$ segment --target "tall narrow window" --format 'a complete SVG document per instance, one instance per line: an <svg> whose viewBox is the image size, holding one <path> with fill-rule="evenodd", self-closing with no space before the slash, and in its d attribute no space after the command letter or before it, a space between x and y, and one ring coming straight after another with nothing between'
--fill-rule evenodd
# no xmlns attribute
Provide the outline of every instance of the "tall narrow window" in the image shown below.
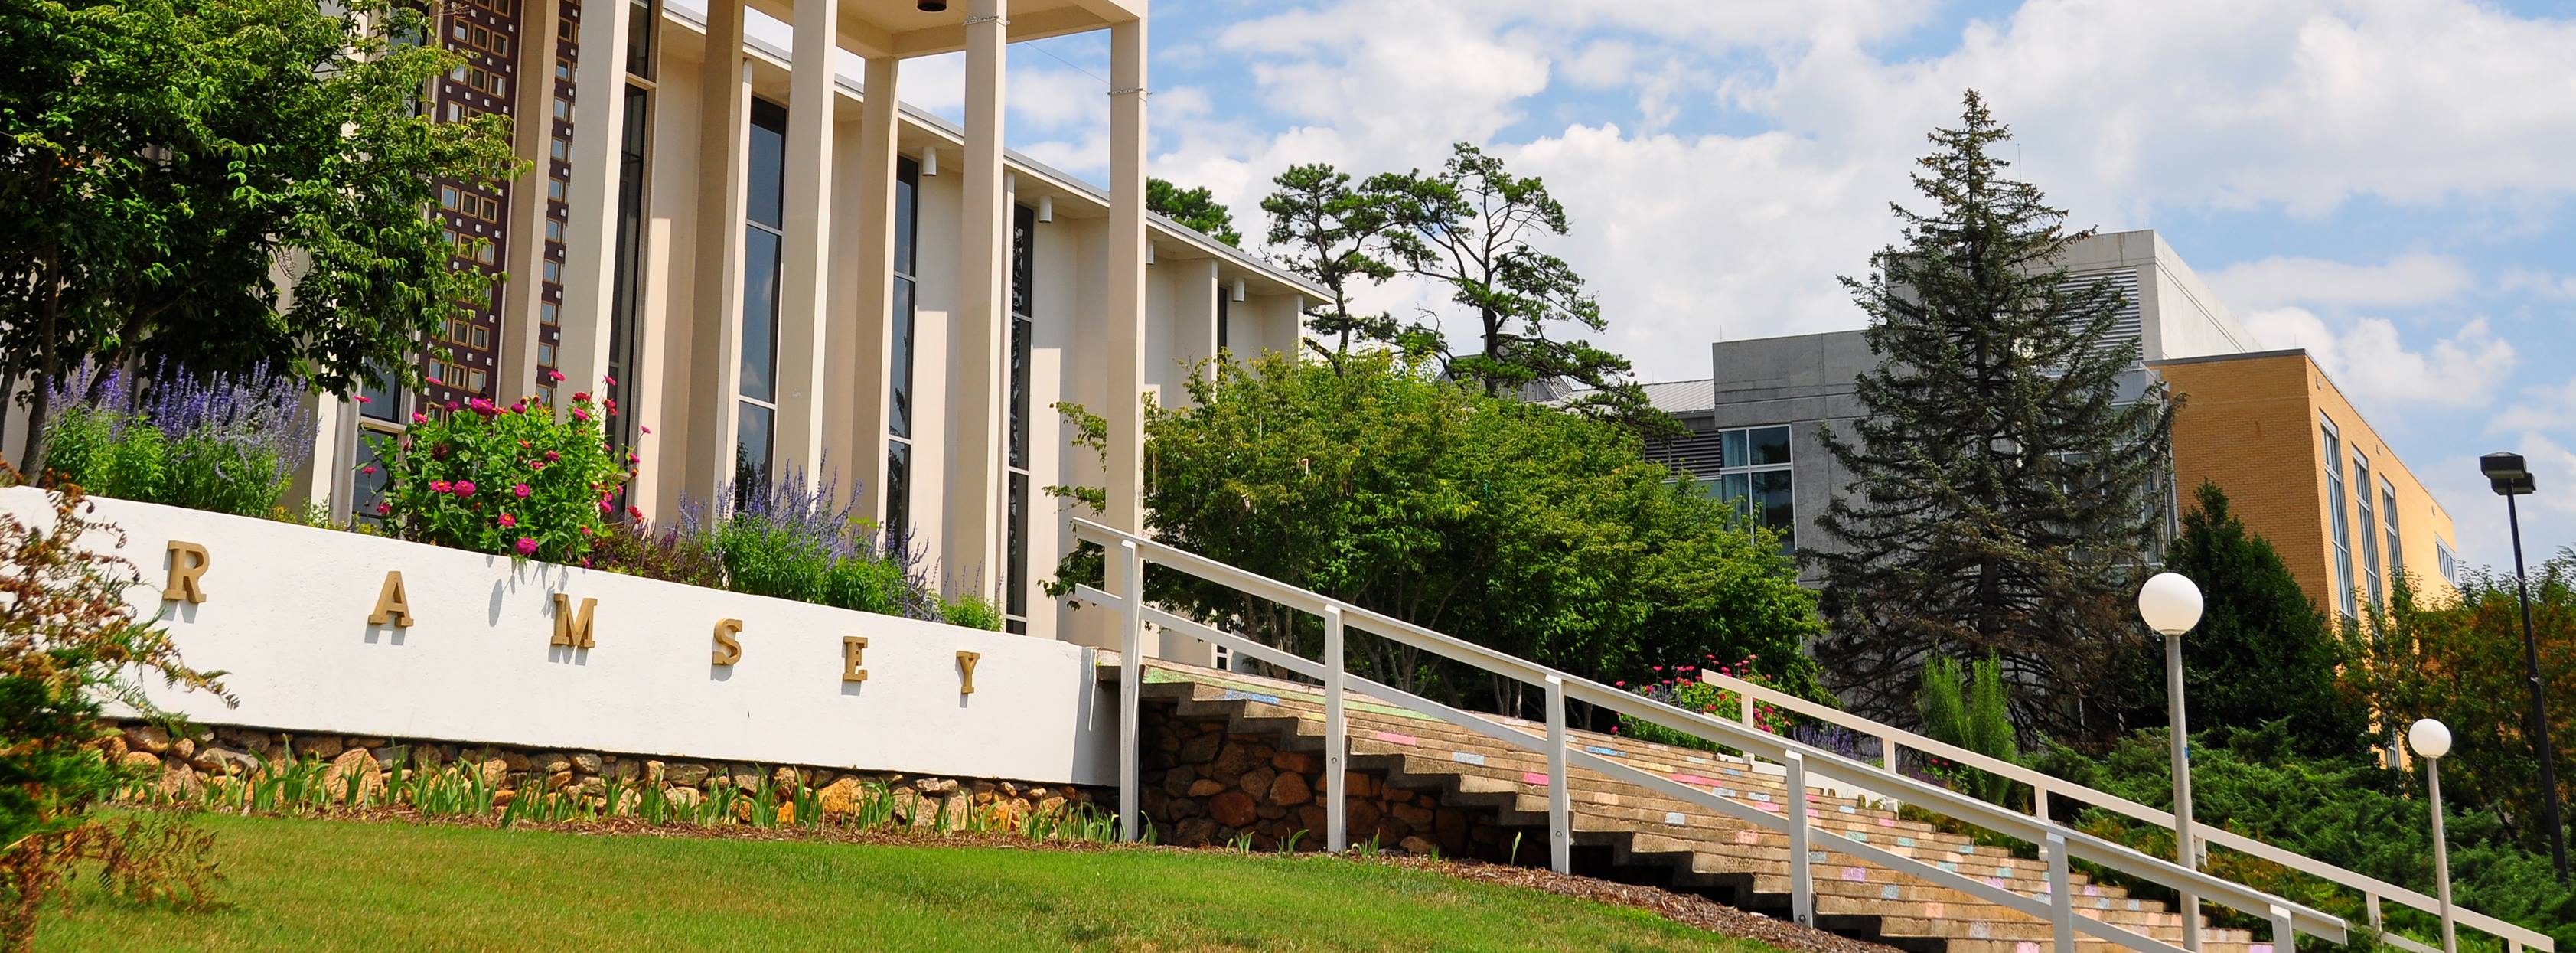
<svg viewBox="0 0 2576 953"><path fill-rule="evenodd" d="M756 98L751 111L748 156L747 220L745 225L744 290L740 323L738 425L735 474L737 503L754 487L769 483L774 453L776 339L783 232L783 161L787 115L784 107Z"/></svg>
<svg viewBox="0 0 2576 953"><path fill-rule="evenodd" d="M2397 500L2393 485L2383 476L2381 483L2381 495L2380 518L2383 525L2387 555L2388 574L2393 580L2404 571Z"/></svg>
<svg viewBox="0 0 2576 953"><path fill-rule="evenodd" d="M1028 531L1030 475L1030 366L1033 329L1032 314L1035 212L1028 205L1015 208L1012 244L1013 251L1009 367L1007 474L1005 478L1006 522L1004 592L1006 630L1017 634L1027 633L1029 548Z"/></svg>
<svg viewBox="0 0 2576 953"><path fill-rule="evenodd" d="M2357 523L2362 550L2363 587L2368 606L2374 608L2384 605L2380 550L2370 465L2366 457L2356 451L2352 460L2353 487L2357 506Z"/></svg>
<svg viewBox="0 0 2576 953"><path fill-rule="evenodd" d="M1230 312L1231 293L1224 283L1220 282L1216 288L1215 307L1215 347L1221 355L1230 349Z"/></svg>
<svg viewBox="0 0 2576 953"><path fill-rule="evenodd" d="M2350 549L2344 458L2338 432L2330 420L2321 420L2324 454L2326 509L2335 570L2336 604L2348 626L2358 614L2353 567Z"/></svg>
<svg viewBox="0 0 2576 953"><path fill-rule="evenodd" d="M603 393L622 410L605 420L604 425L612 456L620 456L633 445L634 417L622 409L633 405L634 390L641 384L633 376L636 329L640 326L645 284L643 253L647 187L646 152L650 136L650 92L642 86L628 85L625 92L614 262L614 274L607 372L608 382L599 382Z"/></svg>
<svg viewBox="0 0 2576 953"><path fill-rule="evenodd" d="M888 457L884 490L885 508L884 530L888 543L907 546L912 530L909 512L909 495L912 441L912 396L917 254L917 196L920 170L914 159L898 159L895 189L893 275L889 338Z"/></svg>

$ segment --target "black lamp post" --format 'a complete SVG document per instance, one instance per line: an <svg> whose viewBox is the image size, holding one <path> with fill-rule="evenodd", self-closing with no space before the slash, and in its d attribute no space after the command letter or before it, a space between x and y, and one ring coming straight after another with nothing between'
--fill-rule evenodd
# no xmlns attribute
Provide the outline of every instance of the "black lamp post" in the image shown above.
<svg viewBox="0 0 2576 953"><path fill-rule="evenodd" d="M2569 876L2564 830L2554 772L2554 755L2550 741L2544 691L2530 611L2515 496L2532 494L2536 484L2521 455L2497 451L2480 457L2481 471L2490 480L2492 491L2506 498L2515 562L2517 585L2526 645L2527 673L2531 698L2531 727L2540 769L2540 779L2545 797L2545 820L2549 830L2557 878L2564 884Z"/></svg>

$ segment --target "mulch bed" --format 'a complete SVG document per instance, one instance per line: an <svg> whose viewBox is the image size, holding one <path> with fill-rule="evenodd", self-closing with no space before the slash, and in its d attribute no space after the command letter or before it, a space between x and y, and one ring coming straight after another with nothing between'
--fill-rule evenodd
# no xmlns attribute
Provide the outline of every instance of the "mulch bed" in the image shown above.
<svg viewBox="0 0 2576 953"><path fill-rule="evenodd" d="M1677 923L1723 935L1760 942L1794 953L1899 953L1895 948L1846 937L1731 907L1699 896L1528 867L1392 853L1371 857L1349 852L1347 862L1374 863L1648 911ZM1165 845L1115 844L1064 840L1032 841L1012 832L934 834L926 831L862 830L844 826L654 825L629 817L557 823L516 822L514 828L589 836L650 836L919 847L930 846L1085 852L1120 851L1224 851L1221 847L1188 848ZM328 814L263 815L498 828L498 818L424 817L410 808L375 808L359 810L336 809Z"/></svg>

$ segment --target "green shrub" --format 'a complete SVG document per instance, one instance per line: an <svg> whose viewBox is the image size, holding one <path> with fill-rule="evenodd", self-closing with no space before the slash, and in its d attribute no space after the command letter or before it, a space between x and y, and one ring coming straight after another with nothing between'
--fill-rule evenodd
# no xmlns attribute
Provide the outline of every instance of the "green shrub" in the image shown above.
<svg viewBox="0 0 2576 953"><path fill-rule="evenodd" d="M111 702L175 725L142 694L140 679L148 676L183 689L203 689L230 701L214 674L187 668L167 634L140 622L125 595L141 578L131 562L91 551L82 540L90 532L114 530L89 518L92 507L73 489L53 496L51 522L40 529L0 513L0 589L10 596L0 608L0 760L0 917L0 948L27 949L44 898L78 862L102 863L102 879L115 889L142 899L201 899L203 882L211 875L205 836L162 818L140 817L112 823L97 816L99 806L128 786L159 781L157 768L142 770L108 758L105 743L116 730L105 709Z"/></svg>
<svg viewBox="0 0 2576 953"><path fill-rule="evenodd" d="M46 426L44 466L55 482L74 484L93 494L244 516L267 515L288 489L296 467L310 454L310 416L302 407L303 391L289 380L257 370L243 375L194 376L181 369L165 368L143 384L143 398L134 400L135 383L119 371L97 380L79 374L51 398L62 411Z"/></svg>
<svg viewBox="0 0 2576 953"><path fill-rule="evenodd" d="M855 504L840 502L833 477L809 483L801 471L789 467L769 482L732 488L723 496L729 502L711 522L693 517L684 522L684 534L701 538L705 549L721 563L724 585L734 591L927 620L941 619L942 612L914 553L899 545L887 545L871 523L855 513Z"/></svg>
<svg viewBox="0 0 2576 953"><path fill-rule="evenodd" d="M2341 867L2429 894L2434 892L2429 824L2420 774L2385 768L2363 755L2310 755L2292 717L2254 729L2219 728L2194 736L2191 751L2195 817L2202 825L2220 827ZM2452 811L2447 818L2457 904L2549 933L2564 950L2576 943L2576 890L2555 881L2547 854L2518 847L2499 814L2492 810ZM2171 808L2169 743L2161 732L2147 731L2124 740L2098 760L2058 747L2039 765L2048 772L2149 806ZM2273 864L2214 847L2209 868L2220 876L2366 924L2358 894ZM2077 819L2083 829L2155 856L2174 857L2171 831L2105 811L2088 810ZM2421 939L2439 937L2434 917L2389 904L2388 923ZM2477 949L2484 938L2462 931L2463 949Z"/></svg>
<svg viewBox="0 0 2576 953"><path fill-rule="evenodd" d="M725 588L725 570L720 556L704 536L675 528L656 531L640 518L612 524L594 543L590 554L595 568L628 575L711 588Z"/></svg>
<svg viewBox="0 0 2576 953"><path fill-rule="evenodd" d="M1923 668L1917 702L1925 736L2009 763L2018 763L2020 755L2009 713L2009 689L2002 676L2000 662L1991 657L1974 665L1972 676L1963 673L1957 659L1941 658ZM1998 804L2014 792L2015 783L1984 771L1938 762L1924 765L1925 773L1948 786Z"/></svg>
<svg viewBox="0 0 2576 953"><path fill-rule="evenodd" d="M1003 613L995 602L979 594L968 594L961 596L942 600L940 604L941 619L950 625L992 631L1001 631L1005 624Z"/></svg>
<svg viewBox="0 0 2576 953"><path fill-rule="evenodd" d="M415 414L407 434L378 441L379 455L390 469L379 513L405 538L483 553L586 565L590 549L611 522L615 489L632 473L633 454L621 466L605 443L602 414L615 414L613 403L603 408L586 392L579 392L561 420L549 408L529 398L504 408L477 397L463 406L450 402L444 410Z"/></svg>

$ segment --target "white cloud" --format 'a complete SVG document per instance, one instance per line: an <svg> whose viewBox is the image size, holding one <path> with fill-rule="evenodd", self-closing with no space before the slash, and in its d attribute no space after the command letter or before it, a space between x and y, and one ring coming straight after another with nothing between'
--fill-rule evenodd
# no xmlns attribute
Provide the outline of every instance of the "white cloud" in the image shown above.
<svg viewBox="0 0 2576 953"><path fill-rule="evenodd" d="M2509 400L2488 429L2488 433L2527 432L2554 430L2564 432L2572 439L2576 439L2576 375L2562 383L2523 388L2519 399Z"/></svg>
<svg viewBox="0 0 2576 953"><path fill-rule="evenodd" d="M2305 348L2362 411L2385 430L2404 410L2417 406L2468 408L2487 406L2516 365L2517 353L2511 344L2494 336L2483 318L2471 320L2451 335L2422 350L2407 349L2395 324L2383 318L2364 317L2329 321L2306 309L2291 307L2252 312L2244 323L2267 348Z"/></svg>
<svg viewBox="0 0 2576 953"><path fill-rule="evenodd" d="M2449 300L2472 287L2474 276L2457 258L2418 253L2398 257L2378 265L2360 265L2307 257L2277 256L2231 266L2210 275L2208 281L2232 308L2256 310L2295 304L2361 307L2396 307L2425 305Z"/></svg>
<svg viewBox="0 0 2576 953"><path fill-rule="evenodd" d="M2499 277L2498 286L2501 290L2528 293L2551 298L2576 299L2576 275L2559 275L2540 270L2516 267L2508 269Z"/></svg>

